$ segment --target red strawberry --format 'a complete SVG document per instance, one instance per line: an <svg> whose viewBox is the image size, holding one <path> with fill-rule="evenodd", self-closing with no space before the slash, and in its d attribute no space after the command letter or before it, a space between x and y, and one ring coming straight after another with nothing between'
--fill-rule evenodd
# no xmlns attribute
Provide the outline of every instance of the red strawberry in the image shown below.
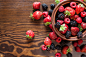
<svg viewBox="0 0 86 57"><path fill-rule="evenodd" d="M53 40L57 38L57 34L56 36L55 32L50 32L49 35L50 39Z"/></svg>
<svg viewBox="0 0 86 57"><path fill-rule="evenodd" d="M40 4L42 3L38 2L34 2L33 5L33 9L40 9Z"/></svg>
<svg viewBox="0 0 86 57"><path fill-rule="evenodd" d="M61 53L57 53L56 52L55 57L61 57Z"/></svg>
<svg viewBox="0 0 86 57"><path fill-rule="evenodd" d="M78 46L78 43L77 42L73 42L73 46L76 47Z"/></svg>
<svg viewBox="0 0 86 57"><path fill-rule="evenodd" d="M79 46L78 46L76 47L75 48L76 53L77 52L81 52L81 50Z"/></svg>
<svg viewBox="0 0 86 57"><path fill-rule="evenodd" d="M43 23L44 21L45 26L52 24L51 23L51 18L48 14L48 17L44 18Z"/></svg>
<svg viewBox="0 0 86 57"><path fill-rule="evenodd" d="M47 47L51 47L50 46L52 42L49 38L50 37L46 37L44 41L44 43Z"/></svg>
<svg viewBox="0 0 86 57"><path fill-rule="evenodd" d="M77 35L78 31L79 33L79 28L77 27L71 27L71 32L73 36Z"/></svg>
<svg viewBox="0 0 86 57"><path fill-rule="evenodd" d="M68 29L68 25L64 24L63 23L60 27L59 31L63 34L65 34Z"/></svg>
<svg viewBox="0 0 86 57"><path fill-rule="evenodd" d="M44 11L43 14L44 17L47 17L48 16L48 12L46 11Z"/></svg>
<svg viewBox="0 0 86 57"><path fill-rule="evenodd" d="M78 4L76 7L76 11L75 9L76 13L77 14L78 14L83 11L84 11L84 5L82 4Z"/></svg>
<svg viewBox="0 0 86 57"><path fill-rule="evenodd" d="M31 12L30 16L34 21L34 19L39 20L41 18L42 14L42 12L38 11L36 11L32 14Z"/></svg>
<svg viewBox="0 0 86 57"><path fill-rule="evenodd" d="M81 52L85 52L86 54L86 45L84 45L81 50Z"/></svg>
<svg viewBox="0 0 86 57"><path fill-rule="evenodd" d="M68 52L70 52L69 46L64 46L62 50L63 55L64 54L68 54Z"/></svg>
<svg viewBox="0 0 86 57"><path fill-rule="evenodd" d="M57 37L56 42L59 43L63 40L59 37Z"/></svg>
<svg viewBox="0 0 86 57"><path fill-rule="evenodd" d="M72 16L75 14L75 10L74 9L70 7L66 7L65 10L65 15Z"/></svg>
<svg viewBox="0 0 86 57"><path fill-rule="evenodd" d="M28 30L26 33L26 37L30 39L32 39L34 36L34 32L32 30Z"/></svg>
<svg viewBox="0 0 86 57"><path fill-rule="evenodd" d="M51 28L53 32L54 31L51 23L49 26L50 30Z"/></svg>
<svg viewBox="0 0 86 57"><path fill-rule="evenodd" d="M82 22L81 25L82 28L85 29L86 29L86 23Z"/></svg>
<svg viewBox="0 0 86 57"><path fill-rule="evenodd" d="M82 18L80 17L79 16L76 20L77 23L82 23Z"/></svg>
<svg viewBox="0 0 86 57"><path fill-rule="evenodd" d="M63 20L57 20L57 23L58 21L61 25L62 24L65 22Z"/></svg>
<svg viewBox="0 0 86 57"><path fill-rule="evenodd" d="M83 42L83 40L81 38L79 41L78 39L78 43L80 46Z"/></svg>
<svg viewBox="0 0 86 57"><path fill-rule="evenodd" d="M70 19L76 20L79 16L80 15L73 15L75 16L70 16Z"/></svg>
<svg viewBox="0 0 86 57"><path fill-rule="evenodd" d="M41 46L42 50L46 50L48 48L44 45Z"/></svg>

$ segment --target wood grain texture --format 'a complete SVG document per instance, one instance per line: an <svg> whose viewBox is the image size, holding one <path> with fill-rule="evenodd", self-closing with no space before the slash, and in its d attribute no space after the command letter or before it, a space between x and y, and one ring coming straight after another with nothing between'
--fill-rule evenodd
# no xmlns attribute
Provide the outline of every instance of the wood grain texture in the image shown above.
<svg viewBox="0 0 86 57"><path fill-rule="evenodd" d="M48 33L52 31L48 28L50 27L45 27L43 23L43 18L41 18L41 19L37 21L33 21L29 16L32 11L33 7L32 9L32 3L36 1L38 1L42 3L40 4L46 3L48 6L48 11L50 8L50 4L54 3L55 4L54 0L0 0L0 56L5 57L54 57L54 56L56 52L60 52L60 50L53 50L55 51L51 50L50 52L48 51L42 51L41 49L41 45L42 45L45 38ZM28 40L25 35L25 34L27 30L33 30L35 34L35 36L33 40ZM68 43L66 43L70 46L73 56L74 57L81 57L79 56L83 53L78 53L74 51L74 47L70 44L72 43L70 42ZM83 38L84 40L83 44L85 44L86 42L86 38ZM53 42L57 45L57 44L59 44L54 41ZM62 55L62 57L66 57L66 55ZM42 8L39 10L43 11Z"/></svg>

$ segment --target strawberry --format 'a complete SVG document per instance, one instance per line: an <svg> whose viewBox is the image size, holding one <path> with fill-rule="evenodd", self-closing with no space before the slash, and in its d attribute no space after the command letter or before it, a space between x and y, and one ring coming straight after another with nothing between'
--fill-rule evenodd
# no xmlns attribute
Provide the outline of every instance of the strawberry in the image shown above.
<svg viewBox="0 0 86 57"><path fill-rule="evenodd" d="M65 34L68 29L68 25L64 24L63 23L60 27L59 31L63 34Z"/></svg>
<svg viewBox="0 0 86 57"><path fill-rule="evenodd" d="M85 52L86 54L86 45L83 45L82 50L81 48L81 52Z"/></svg>
<svg viewBox="0 0 86 57"><path fill-rule="evenodd" d="M55 57L61 57L61 53L57 53L56 52Z"/></svg>
<svg viewBox="0 0 86 57"><path fill-rule="evenodd" d="M65 22L63 20L57 20L57 23L58 21L61 25L62 24Z"/></svg>
<svg viewBox="0 0 86 57"><path fill-rule="evenodd" d="M34 36L34 32L32 30L28 30L26 33L26 37L30 39L32 39Z"/></svg>
<svg viewBox="0 0 86 57"><path fill-rule="evenodd" d="M81 25L82 28L85 29L86 29L86 23L82 22Z"/></svg>
<svg viewBox="0 0 86 57"><path fill-rule="evenodd" d="M52 42L49 38L50 37L46 37L44 41L44 44L49 48Z"/></svg>
<svg viewBox="0 0 86 57"><path fill-rule="evenodd" d="M51 18L48 14L48 17L44 18L43 23L44 21L45 26L52 24L51 23Z"/></svg>
<svg viewBox="0 0 86 57"><path fill-rule="evenodd" d="M73 42L73 46L76 47L78 46L78 44L75 40L75 42Z"/></svg>
<svg viewBox="0 0 86 57"><path fill-rule="evenodd" d="M71 27L71 32L73 36L77 35L78 31L79 33L79 28L77 27Z"/></svg>
<svg viewBox="0 0 86 57"><path fill-rule="evenodd" d="M78 39L78 43L80 46L83 42L83 40L81 38L79 41Z"/></svg>
<svg viewBox="0 0 86 57"><path fill-rule="evenodd" d="M51 23L49 26L50 30L51 28L53 32L54 31Z"/></svg>
<svg viewBox="0 0 86 57"><path fill-rule="evenodd" d="M56 42L59 43L63 40L59 37L57 37Z"/></svg>
<svg viewBox="0 0 86 57"><path fill-rule="evenodd" d="M46 50L48 48L44 45L41 46L42 50Z"/></svg>
<svg viewBox="0 0 86 57"><path fill-rule="evenodd" d="M76 10L76 14L78 14L83 11L84 11L84 5L82 4L78 4L76 7L75 12Z"/></svg>
<svg viewBox="0 0 86 57"><path fill-rule="evenodd" d="M53 40L57 38L57 34L56 36L55 32L50 32L49 35L50 39Z"/></svg>
<svg viewBox="0 0 86 57"><path fill-rule="evenodd" d="M33 9L40 9L40 4L42 3L38 2L34 2L33 5Z"/></svg>
<svg viewBox="0 0 86 57"><path fill-rule="evenodd" d="M77 23L82 23L82 18L80 17L79 16L76 20Z"/></svg>
<svg viewBox="0 0 86 57"><path fill-rule="evenodd" d="M64 54L68 54L68 52L70 52L69 46L64 46L62 50L63 55Z"/></svg>
<svg viewBox="0 0 86 57"><path fill-rule="evenodd" d="M75 15L75 10L74 9L70 7L66 7L65 10L65 15L68 16L66 15L71 16Z"/></svg>
<svg viewBox="0 0 86 57"><path fill-rule="evenodd" d="M78 46L76 47L75 48L76 53L77 52L81 52L81 50L79 46Z"/></svg>
<svg viewBox="0 0 86 57"><path fill-rule="evenodd" d="M48 12L46 11L43 12L43 17L47 17L48 16Z"/></svg>
<svg viewBox="0 0 86 57"><path fill-rule="evenodd" d="M42 14L42 12L38 11L36 11L32 14L31 12L30 16L33 20L36 19L34 20L39 20L41 18Z"/></svg>

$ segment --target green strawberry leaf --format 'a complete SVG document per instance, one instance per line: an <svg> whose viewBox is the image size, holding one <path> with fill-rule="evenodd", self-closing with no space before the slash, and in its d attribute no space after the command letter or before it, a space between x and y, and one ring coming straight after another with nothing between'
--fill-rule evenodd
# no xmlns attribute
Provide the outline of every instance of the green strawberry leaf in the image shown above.
<svg viewBox="0 0 86 57"><path fill-rule="evenodd" d="M59 4L60 2L60 0L55 0L56 4Z"/></svg>
<svg viewBox="0 0 86 57"><path fill-rule="evenodd" d="M86 0L83 0L85 1L86 1Z"/></svg>
<svg viewBox="0 0 86 57"><path fill-rule="evenodd" d="M34 20L33 14L31 12L29 17L32 17L30 18Z"/></svg>
<svg viewBox="0 0 86 57"><path fill-rule="evenodd" d="M69 48L67 50L67 55L70 51L71 52Z"/></svg>
<svg viewBox="0 0 86 57"><path fill-rule="evenodd" d="M27 38L32 39L31 36L27 35L26 36Z"/></svg>
<svg viewBox="0 0 86 57"><path fill-rule="evenodd" d="M66 28L64 23L62 26L61 24L59 31L64 31L67 27Z"/></svg>
<svg viewBox="0 0 86 57"><path fill-rule="evenodd" d="M80 3L81 4L77 4L82 6L80 7L84 7L84 5Z"/></svg>
<svg viewBox="0 0 86 57"><path fill-rule="evenodd" d="M47 22L43 24L45 24L45 26L47 26L51 24L51 22Z"/></svg>
<svg viewBox="0 0 86 57"><path fill-rule="evenodd" d="M50 45L45 46L49 48L50 48Z"/></svg>
<svg viewBox="0 0 86 57"><path fill-rule="evenodd" d="M83 29L79 23L78 25L78 29L79 28L81 32Z"/></svg>
<svg viewBox="0 0 86 57"><path fill-rule="evenodd" d="M46 35L49 37L49 34Z"/></svg>
<svg viewBox="0 0 86 57"><path fill-rule="evenodd" d="M65 10L67 11L64 12L66 16L70 16L71 15L69 11Z"/></svg>

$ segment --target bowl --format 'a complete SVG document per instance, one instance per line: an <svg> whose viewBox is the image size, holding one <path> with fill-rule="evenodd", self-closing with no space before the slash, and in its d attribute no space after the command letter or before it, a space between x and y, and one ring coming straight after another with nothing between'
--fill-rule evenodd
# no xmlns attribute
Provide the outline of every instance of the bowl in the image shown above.
<svg viewBox="0 0 86 57"><path fill-rule="evenodd" d="M55 21L55 17L59 7L62 6L68 5L70 2L82 3L85 7L86 6L86 4L83 2L79 0L66 0L62 2L57 5L54 9L52 13L51 22L52 22L52 26L56 34L60 37L65 40L72 41L80 40L76 37L78 36L72 36L68 39L64 36L66 35L61 34L58 30L58 29L54 27L56 26L54 26L56 22ZM86 36L86 29L83 33L82 39L83 38ZM85 9L86 9L86 8L85 8Z"/></svg>

